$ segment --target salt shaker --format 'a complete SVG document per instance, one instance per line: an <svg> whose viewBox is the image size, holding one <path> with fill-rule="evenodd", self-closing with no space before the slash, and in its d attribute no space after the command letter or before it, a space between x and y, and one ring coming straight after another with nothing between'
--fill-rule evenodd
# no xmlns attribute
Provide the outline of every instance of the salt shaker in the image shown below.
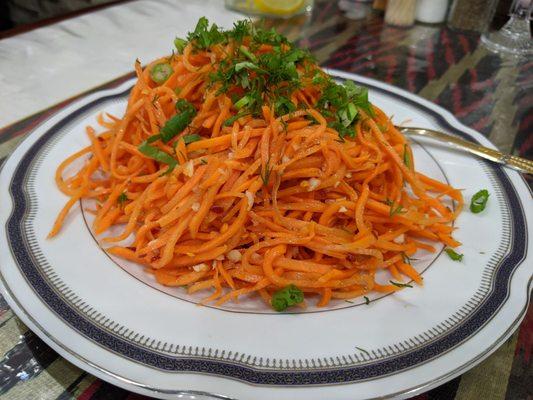
<svg viewBox="0 0 533 400"><path fill-rule="evenodd" d="M417 21L424 23L433 24L441 23L445 20L446 14L448 7L448 0L418 0L417 4L416 9L415 17Z"/></svg>

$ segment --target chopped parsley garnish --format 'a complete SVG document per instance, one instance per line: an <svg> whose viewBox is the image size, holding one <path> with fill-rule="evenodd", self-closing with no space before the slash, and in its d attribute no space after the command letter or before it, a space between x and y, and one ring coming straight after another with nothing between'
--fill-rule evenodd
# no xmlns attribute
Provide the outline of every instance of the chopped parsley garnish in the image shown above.
<svg viewBox="0 0 533 400"><path fill-rule="evenodd" d="M357 346L355 346L356 349L368 355L369 357L370 355L370 354L367 350Z"/></svg>
<svg viewBox="0 0 533 400"><path fill-rule="evenodd" d="M281 96L274 100L274 111L276 115L285 115L290 113L296 110L296 107L287 97Z"/></svg>
<svg viewBox="0 0 533 400"><path fill-rule="evenodd" d="M405 213L404 207L400 204L396 205L394 201L389 199L388 198L385 202L390 208L389 214L391 217L398 214Z"/></svg>
<svg viewBox="0 0 533 400"><path fill-rule="evenodd" d="M209 22L206 17L201 17L198 22L196 26L194 31L189 33L187 37L188 41L192 42L196 48L204 50L215 44L222 43L226 41L226 37L218 27L216 24L212 24L209 29Z"/></svg>
<svg viewBox="0 0 533 400"><path fill-rule="evenodd" d="M252 22L251 20L240 20L236 22L235 22L233 26L233 29L227 33L230 37L234 39L236 42L241 43L245 37L250 35L251 30Z"/></svg>
<svg viewBox="0 0 533 400"><path fill-rule="evenodd" d="M270 158L269 158L266 163L264 170L261 171L260 176L262 180L264 186L268 186L270 177L272 171L272 167L270 165Z"/></svg>
<svg viewBox="0 0 533 400"><path fill-rule="evenodd" d="M297 108L289 99L294 90L301 86L301 79L297 67L310 60L310 56L306 51L285 45L289 48L274 46L271 52L258 55L253 54L251 49L259 43L253 41L254 35L248 48L241 45L230 60L222 60L219 64L217 71L210 75L211 83L219 86L218 93L241 94L234 102L234 108L240 113L245 112L256 116L261 114L261 106L265 104L274 106L274 111L277 116L285 115ZM256 33L260 31L253 28Z"/></svg>
<svg viewBox="0 0 533 400"><path fill-rule="evenodd" d="M257 63L257 57L252 53L245 47L241 45L239 48L240 53L241 53L253 63Z"/></svg>
<svg viewBox="0 0 533 400"><path fill-rule="evenodd" d="M185 47L186 47L187 43L187 41L181 38L175 38L174 43L175 46L178 53L178 54L182 54Z"/></svg>
<svg viewBox="0 0 533 400"><path fill-rule="evenodd" d="M355 124L359 117L359 109L370 115L374 115L371 105L368 100L368 92L366 88L357 86L351 81L345 81L342 85L335 83L330 77L315 76L312 82L326 82L321 84L322 88L322 94L317 104L318 108L322 114L330 119L329 126L338 131L340 137L355 137Z"/></svg>
<svg viewBox="0 0 533 400"><path fill-rule="evenodd" d="M371 304L370 303L370 301L368 297L366 296L364 296L366 306L367 305Z"/></svg>
<svg viewBox="0 0 533 400"><path fill-rule="evenodd" d="M405 252L403 252L401 253L403 262L410 265L412 264L412 261L416 261L419 259L409 257Z"/></svg>
<svg viewBox="0 0 533 400"><path fill-rule="evenodd" d="M289 307L300 303L304 301L304 295L302 291L296 286L291 284L282 289L277 291L272 295L271 304L274 310L278 311L278 312L286 310Z"/></svg>
<svg viewBox="0 0 533 400"><path fill-rule="evenodd" d="M472 197L470 205L470 210L474 213L479 213L485 209L489 198L489 192L485 189L479 191Z"/></svg>
<svg viewBox="0 0 533 400"><path fill-rule="evenodd" d="M363 113L373 116L373 110L368 98L368 92L366 88L358 86L351 81L338 84L330 77L318 68L315 61L308 51L296 47L283 36L272 29L268 30L253 24L251 20L237 21L230 30L224 30L202 17L198 22L194 30L188 34L186 39L176 38L174 44L178 53L183 53L183 49L190 44L193 52L211 52L214 45L233 43L226 57L216 63L214 71L209 73L210 86L216 88L216 96L224 93L233 100L232 115L224 122L224 126L230 126L239 118L245 115L261 117L263 105L271 108L277 117L289 114L298 109L315 108L324 115L329 126L338 131L341 142L346 137L355 137L355 125ZM296 90L309 84L312 83L319 92L317 103L309 105L301 100L295 102L293 95ZM164 82L172 72L168 63L167 74L158 74L157 81ZM263 45L271 46L265 51Z"/></svg>
<svg viewBox="0 0 533 400"><path fill-rule="evenodd" d="M455 261L462 261L464 255L462 254L457 253L456 251L451 248L446 248L445 251L450 258Z"/></svg>
<svg viewBox="0 0 533 400"><path fill-rule="evenodd" d="M411 288L413 287L412 285L403 283L395 282L391 280L392 281L388 281L393 285L401 288L407 287Z"/></svg>
<svg viewBox="0 0 533 400"><path fill-rule="evenodd" d="M124 192L122 192L117 198L117 202L120 208L123 208L125 203L128 199L127 194Z"/></svg>

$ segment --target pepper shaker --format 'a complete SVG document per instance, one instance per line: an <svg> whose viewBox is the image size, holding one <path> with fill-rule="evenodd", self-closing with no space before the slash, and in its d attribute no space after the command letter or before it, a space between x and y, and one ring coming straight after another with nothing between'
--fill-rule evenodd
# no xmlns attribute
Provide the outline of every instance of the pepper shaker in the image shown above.
<svg viewBox="0 0 533 400"><path fill-rule="evenodd" d="M451 7L448 19L448 26L453 29L480 32L486 31L495 12L497 0L454 0Z"/></svg>

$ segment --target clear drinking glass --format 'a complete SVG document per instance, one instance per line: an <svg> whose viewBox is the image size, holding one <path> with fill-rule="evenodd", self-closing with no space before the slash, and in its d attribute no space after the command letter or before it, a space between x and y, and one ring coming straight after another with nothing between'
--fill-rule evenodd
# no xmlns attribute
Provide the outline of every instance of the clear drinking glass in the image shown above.
<svg viewBox="0 0 533 400"><path fill-rule="evenodd" d="M486 33L482 35L481 39L484 45L491 51L499 53L505 53L515 55L526 55L533 54L533 45L531 36L530 21L533 9L533 0L514 0L510 10L510 18L506 24L499 30Z"/></svg>

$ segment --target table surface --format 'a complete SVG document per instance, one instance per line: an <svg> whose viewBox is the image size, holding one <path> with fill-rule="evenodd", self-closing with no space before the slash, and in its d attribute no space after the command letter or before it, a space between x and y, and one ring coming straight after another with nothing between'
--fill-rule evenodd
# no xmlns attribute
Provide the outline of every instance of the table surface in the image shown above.
<svg viewBox="0 0 533 400"><path fill-rule="evenodd" d="M480 45L478 34L452 31L444 26L416 25L406 30L385 25L382 16L371 12L358 21L348 18L335 1L316 1L312 14L285 20L265 20L266 27L273 26L303 47L308 47L323 66L353 72L401 87L437 103L450 111L464 123L482 133L502 150L529 158L533 157L533 61L509 59L490 53ZM229 26L239 15L223 9L221 2L205 0L198 2L175 1L169 2L141 1L124 3L0 41L0 80L4 94L0 103L0 164L35 125L84 93L115 86L130 76L131 61L140 55L147 61L170 50L154 42L171 43L174 35L183 36L200 15L206 14L222 26ZM130 393L98 379L72 365L47 346L18 319L0 295L0 399L140 399L145 397ZM527 314L519 329L492 355L479 365L461 376L416 398L421 399L533 399L533 370L531 362L533 343L533 306ZM141 41L142 27L128 35L120 35L135 18L145 21L159 13L167 16L158 20L157 27L149 25L153 46ZM100 36L89 33L96 28L105 32L119 50L96 50L102 45ZM88 66L88 60L93 61L91 71L80 71L80 65ZM34 66L38 59L42 69L37 76ZM80 51L80 36L84 44ZM177 25L175 15L181 16Z"/></svg>

